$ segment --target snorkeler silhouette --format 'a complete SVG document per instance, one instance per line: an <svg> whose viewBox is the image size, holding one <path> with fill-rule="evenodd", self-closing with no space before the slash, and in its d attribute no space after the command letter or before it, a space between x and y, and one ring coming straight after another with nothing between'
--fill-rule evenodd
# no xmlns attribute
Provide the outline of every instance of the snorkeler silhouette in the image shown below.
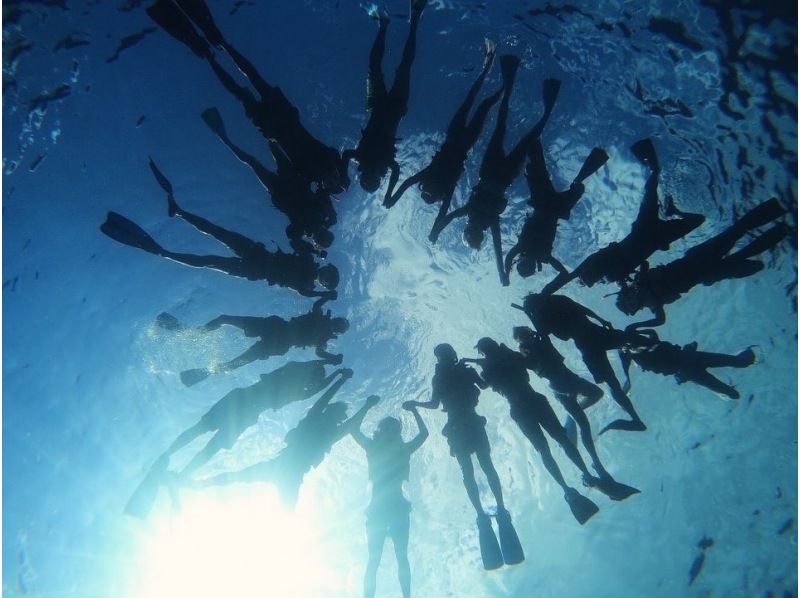
<svg viewBox="0 0 800 598"><path fill-rule="evenodd" d="M408 550L411 505L402 493L403 481L408 479L411 455L420 448L428 436L428 431L417 411L412 407L410 411L414 417L419 430L417 436L409 442L404 442L401 435L402 423L394 417L386 417L379 422L377 429L371 438L363 434L358 425L351 430L352 437L366 452L370 482L372 486L372 497L368 507L366 520L368 559L364 580L364 598L372 598L375 593L377 572L387 537L392 539L397 562L398 576L403 597L410 597L411 577Z"/></svg>
<svg viewBox="0 0 800 598"><path fill-rule="evenodd" d="M276 484L283 504L292 508L296 503L304 475L322 462L325 456L339 440L358 427L369 409L377 403L377 397L369 397L364 405L351 417L347 418L347 404L341 402L329 403L334 393L325 393L310 409L297 426L288 432L285 438L285 446L274 458L237 471L228 472L196 481L197 486L229 485L234 483L262 481Z"/></svg>
<svg viewBox="0 0 800 598"><path fill-rule="evenodd" d="M215 269L233 276L255 281L264 280L270 285L277 285L292 289L304 296L333 298L337 296L335 289L339 281L339 272L332 263L319 267L310 253L286 253L280 250L268 251L265 246L242 235L225 229L179 207L173 195L171 184L150 160L150 167L162 188L167 192L168 214L182 218L198 230L215 238L235 253L236 257L179 253L166 250L134 222L115 212L109 212L106 220L100 227L103 233L119 242L191 267ZM322 291L315 288L317 282L326 290Z"/></svg>
<svg viewBox="0 0 800 598"><path fill-rule="evenodd" d="M490 108L499 100L502 94L502 88L482 101L476 109L471 119L468 121L469 114L486 77L494 61L495 51L495 44L486 38L484 50L484 62L481 72L469 90L467 95L450 122L443 142L429 164L420 171L408 178L393 192L392 184L388 186L383 205L390 209L411 186L419 185L422 199L429 204L442 202L434 224L434 229L447 212L460 177L463 174L468 153L479 137Z"/></svg>
<svg viewBox="0 0 800 598"><path fill-rule="evenodd" d="M325 301L321 299L316 301L310 312L287 320L275 315L265 317L221 315L196 329L200 332L215 331L223 325L228 325L240 328L248 338L259 337L258 341L240 355L227 362L206 368L199 368L182 371L180 375L181 381L187 386L192 386L203 380L211 374L231 371L257 360L265 360L272 356L283 355L293 347L314 347L318 357L333 365L340 365L344 356L340 354L331 354L326 349L327 343L349 329L349 322L343 317L332 317L329 309L325 314L320 307ZM156 320L162 328L171 329L185 328L174 317L167 313L161 313Z"/></svg>
<svg viewBox="0 0 800 598"><path fill-rule="evenodd" d="M325 376L325 359L305 362L290 362L267 374L262 374L258 382L248 387L234 389L214 404L196 424L182 432L156 462L125 508L125 514L145 518L153 506L159 486L169 480L168 471L170 456L197 438L209 432L216 432L202 449L193 457L177 476L185 479L223 449L230 449L245 430L256 424L261 413L267 410L277 410L295 401L301 401L312 397L330 385L323 398L326 403L352 374L352 369L339 369Z"/></svg>
<svg viewBox="0 0 800 598"><path fill-rule="evenodd" d="M658 181L660 170L655 149L650 139L643 139L630 146L634 155L651 173L646 183L644 196L636 219L632 224L629 234L619 242L613 242L588 257L571 273L561 273L541 291L545 294L553 293L576 277L585 285L590 287L602 280L619 283L638 266L658 250L667 250L672 243L686 235L703 223L705 219L703 215L682 212L676 207L672 198L667 197L666 214L679 217L663 220L659 216Z"/></svg>
<svg viewBox="0 0 800 598"><path fill-rule="evenodd" d="M520 326L513 329L513 335L519 346L519 351L525 358L525 366L542 378L547 380L556 398L571 417L569 424L575 423L580 431L581 440L591 458L594 470L602 477L609 475L599 459L593 440L591 427L584 410L598 402L604 396L601 388L582 378L567 368L564 362L564 358L553 345L548 336L542 335L527 327ZM577 445L575 439L571 438L572 443ZM580 403L579 396L584 400ZM569 425L566 427L569 434Z"/></svg>
<svg viewBox="0 0 800 598"><path fill-rule="evenodd" d="M415 56L417 28L427 0L410 0L409 32L400 63L397 68L391 89L387 90L382 70L382 63L389 18L385 10L379 10L375 4L370 4L367 8L369 16L377 20L379 28L370 53L367 86L367 106L369 118L356 148L343 151L342 156L345 170L350 159L358 161L359 182L366 192L376 192L385 173L390 170L389 190L393 188L398 180L400 168L395 159L397 129L408 108L411 69Z"/></svg>
<svg viewBox="0 0 800 598"><path fill-rule="evenodd" d="M782 216L787 212L774 197L752 209L727 229L702 243L691 248L680 259L651 268L646 260L632 277L632 282L621 281L616 303L619 309L630 316L647 307L655 314L655 318L629 325L627 329L634 330L638 328L662 325L666 320L665 305L677 301L681 295L698 285L711 285L722 280L744 278L760 271L764 266L762 262L751 258L774 247L789 234L788 226L781 222L759 235L738 251L728 255L738 240L748 233Z"/></svg>
<svg viewBox="0 0 800 598"><path fill-rule="evenodd" d="M476 348L483 357L476 360L482 370L481 376L492 389L506 398L510 406L510 416L539 453L548 472L564 491L564 497L577 521L582 525L599 510L595 504L567 484L551 452L543 430L560 445L568 457L582 473L583 484L601 491L614 500L623 500L640 491L617 482L604 469L600 477L595 477L588 470L576 446L572 443L546 398L531 387L524 357L506 346L496 343L492 338L484 337L478 341Z"/></svg>
<svg viewBox="0 0 800 598"><path fill-rule="evenodd" d="M402 406L435 409L441 405L447 416L447 422L442 431L449 445L451 454L459 463L468 497L476 512L482 560L486 569L496 569L505 563L511 565L524 561L524 554L512 524L510 515L505 507L500 480L491 458L489 440L485 430L486 418L476 413L480 391L486 384L474 369L461 362L451 344L441 343L434 350L437 362L432 384L432 398L426 402L408 401ZM497 519L501 542L499 546L489 518L482 507L472 461L474 453L497 503Z"/></svg>
<svg viewBox="0 0 800 598"><path fill-rule="evenodd" d="M560 89L560 80L547 78L543 83L544 114L536 124L507 155L503 147L507 123L510 98L520 61L515 55L505 55L500 57L503 86L503 94L498 113L495 129L486 149L480 166L478 182L473 188L465 205L445 215L436 222L428 240L435 243L443 229L456 218L467 217L463 240L473 249L481 249L486 229L491 229L494 251L499 275L503 285L508 285L503 259L499 219L508 204L505 192L519 174L532 141L539 138L550 116Z"/></svg>
<svg viewBox="0 0 800 598"><path fill-rule="evenodd" d="M649 343L649 338L615 329L611 324L586 307L565 296L532 293L526 296L522 308L540 334L544 336L552 334L563 340L573 340L589 370L597 383L606 383L610 389L612 398L630 416L630 420L615 420L604 428L599 434L611 430L643 431L647 429L620 384L608 360L607 351L620 348L626 344L636 345Z"/></svg>
<svg viewBox="0 0 800 598"><path fill-rule="evenodd" d="M296 171L308 180L333 193L341 192L350 184L338 151L315 138L301 123L298 109L292 104L279 87L271 85L261 76L253 64L227 41L218 29L208 8L203 0L158 0L145 11L158 25L174 38L189 47L197 56L206 60L225 89L231 93L243 106L246 115L261 132L265 139L274 140L280 145ZM254 90L238 83L231 74L224 69L217 59L212 46L223 49Z"/></svg>
<svg viewBox="0 0 800 598"><path fill-rule="evenodd" d="M631 360L644 370L667 376L674 376L678 384L692 382L724 395L731 399L739 399L741 394L733 387L723 382L707 371L707 368L725 367L744 368L755 363L755 352L749 348L735 355L698 351L696 341L682 347L665 341L655 340L652 345L644 347L623 347L620 351L620 357L625 372L628 377ZM630 385L629 379L625 386Z"/></svg>
<svg viewBox="0 0 800 598"><path fill-rule="evenodd" d="M534 139L530 144L528 165L526 169L526 178L531 195L528 203L534 208L534 212L526 218L517 242L505 257L504 268L508 280L514 259L519 256L516 266L518 274L523 277L528 277L541 269L543 264L548 263L560 273L568 273L562 263L552 255L559 220L568 220L572 210L583 195L585 188L582 182L602 167L608 159L606 152L600 148L594 148L586 159L579 172L567 190L560 192L555 191L546 166L543 149L540 139Z"/></svg>
<svg viewBox="0 0 800 598"><path fill-rule="evenodd" d="M286 234L292 248L296 253L311 251L324 258L327 254L326 249L332 244L334 237L330 229L337 221L330 194L321 189L312 191L307 180L296 172L291 162L277 143L270 139L269 146L277 166L277 172L270 171L253 156L234 144L228 136L221 116L216 108L208 108L202 112L201 117L207 125L241 162L248 165L270 195L273 206L286 215L289 220L289 224L286 229Z"/></svg>

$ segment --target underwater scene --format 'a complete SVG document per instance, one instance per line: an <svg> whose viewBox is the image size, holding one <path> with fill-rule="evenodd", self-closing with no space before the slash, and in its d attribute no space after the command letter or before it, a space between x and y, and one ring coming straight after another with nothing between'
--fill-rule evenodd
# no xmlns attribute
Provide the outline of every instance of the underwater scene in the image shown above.
<svg viewBox="0 0 800 598"><path fill-rule="evenodd" d="M18 0L3 2L3 144L2 589L8 597L641 597L797 597L797 9L794 2L614 0L388 0L374 4L357 0Z"/></svg>

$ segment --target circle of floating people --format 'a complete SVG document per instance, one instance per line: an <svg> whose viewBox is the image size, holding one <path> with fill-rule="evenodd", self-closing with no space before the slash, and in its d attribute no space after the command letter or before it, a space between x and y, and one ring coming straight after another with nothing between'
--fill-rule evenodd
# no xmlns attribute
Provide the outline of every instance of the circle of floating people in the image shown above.
<svg viewBox="0 0 800 598"><path fill-rule="evenodd" d="M621 502L640 491L616 480L599 459L587 410L608 392L627 416L606 424L598 434L612 430L643 431L647 429L630 398L630 364L737 399L740 392L708 371L712 368L745 368L757 361L752 346L734 356L699 350L696 342L674 343L660 339L656 327L666 322L666 307L696 286L752 276L765 266L756 258L789 236L784 207L774 198L759 204L719 234L689 249L682 258L651 268L648 260L703 224L704 215L682 212L671 197L661 210L658 188L661 167L651 139L636 140L629 150L649 173L637 217L626 236L588 255L571 273L553 253L560 220L567 220L584 193L584 181L604 166L609 157L602 148L593 148L568 189L557 192L546 167L542 136L559 94L560 80L542 81L543 114L509 151L505 151L509 104L520 59L512 54L499 55L501 85L477 102L496 57L496 45L486 39L481 70L447 126L443 142L425 167L399 182L403 168L396 159L397 128L407 112L417 31L427 0L410 0L407 38L390 88L381 69L390 19L386 10L371 4L363 7L378 29L368 58L367 119L356 147L341 152L313 137L302 124L299 111L279 88L265 80L250 61L225 39L203 0L158 0L146 12L162 29L202 59L264 137L277 167L273 172L231 140L217 108L203 110L201 118L220 141L254 173L268 193L273 205L289 218L286 236L291 252L268 250L263 243L222 227L179 206L169 179L151 158L148 166L167 198L167 212L224 244L236 257L179 253L164 247L130 219L110 211L100 230L115 241L179 263L288 288L315 300L310 311L287 320L275 315L221 315L195 328L164 312L155 320L162 329L207 334L229 325L258 340L247 350L224 363L185 370L179 377L189 387L212 375L286 353L293 347L314 347L318 360L288 363L261 376L256 384L230 391L178 437L157 460L126 506L127 514L146 518L162 486L174 493L182 486L202 487L260 480L275 483L285 505L294 505L305 474L321 463L336 442L349 434L365 451L373 494L366 515L368 558L364 583L364 596L374 596L376 576L386 538L393 540L402 595L412 593L408 555L410 506L401 486L409 478L411 457L429 435L419 409L443 409L448 420L441 432L462 472L465 492L475 510L479 553L487 570L523 562L524 556L491 454L485 418L476 412L481 390L490 388L508 400L511 418L538 453L547 472L562 489L565 503L579 524L586 524L600 508L567 481L579 473L582 488ZM364 190L373 194L389 176L382 204L389 209L414 185L425 203L440 205L428 238L432 244L453 221L464 218L463 240L470 248L480 249L489 230L500 282L506 287L514 270L523 279L539 274L547 264L557 273L553 280L512 307L522 311L532 325L513 327L516 350L485 336L477 341L478 358L461 358L445 341L432 349L436 360L430 400L402 403L416 421L417 435L405 443L399 418L384 417L371 437L361 431L362 418L379 399L371 395L357 412L349 416L346 404L332 400L354 371L340 367L344 356L327 351L327 343L348 330L348 321L322 308L337 297L339 270L326 260L337 218L332 199L349 186L349 162L356 161L358 182ZM230 449L263 412L319 396L285 440L285 448L268 461L208 478L195 478L195 472L221 450ZM559 291L576 278L587 287L602 281L619 286L615 304L626 315L649 309L654 317L617 329L606 319ZM513 246L504 256L499 221L508 205L506 191L523 171L530 191L529 213ZM470 152L498 101L495 125L481 160L477 179L463 207L450 207ZM586 380L571 371L550 338L573 342L595 381ZM215 434L181 471L170 471L170 455L209 431ZM530 387L530 372L545 380L569 416L562 426L547 398ZM497 506L487 507L481 501L474 473L473 454L486 477ZM578 472L562 472L551 453L548 437L559 445ZM608 351L617 351L628 379L622 384L609 363ZM236 68L232 73L219 62L224 54ZM592 465L590 470L579 449L578 436ZM747 235L751 240L736 250L737 243Z"/></svg>

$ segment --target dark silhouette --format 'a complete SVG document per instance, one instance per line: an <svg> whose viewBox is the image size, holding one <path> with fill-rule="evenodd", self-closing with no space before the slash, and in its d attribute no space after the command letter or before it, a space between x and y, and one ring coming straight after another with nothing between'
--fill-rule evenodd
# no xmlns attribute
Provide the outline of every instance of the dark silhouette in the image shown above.
<svg viewBox="0 0 800 598"><path fill-rule="evenodd" d="M241 354L229 361L206 368L191 369L181 372L181 381L188 386L193 386L213 373L219 373L231 371L257 360L265 360L272 356L283 355L293 347L314 347L318 357L333 365L340 365L344 356L340 354L333 354L326 351L327 343L348 330L349 322L343 317L332 317L330 310L323 312L321 306L324 300L317 300L311 312L286 320L275 315L265 317L220 315L197 329L202 332L217 330L221 325L228 325L240 328L248 338L260 338L257 342ZM166 313L161 313L156 320L161 327L169 329L179 329L183 327L174 317Z"/></svg>
<svg viewBox="0 0 800 598"><path fill-rule="evenodd" d="M589 309L562 295L549 295L532 293L525 298L523 308L539 333L544 336L552 334L563 340L573 340L589 370L597 383L606 383L611 391L612 398L630 416L630 420L616 420L604 428L599 434L611 430L643 431L647 429L620 384L608 360L607 351L620 348L626 344L649 344L650 339L616 329L608 322Z"/></svg>
<svg viewBox="0 0 800 598"><path fill-rule="evenodd" d="M304 296L336 298L335 289L339 281L339 272L332 263L319 267L310 253L285 253L279 249L273 252L267 250L265 246L242 235L225 229L201 217L180 208L174 198L171 185L151 160L150 167L162 187L167 193L169 215L182 218L201 232L211 235L235 253L236 257L179 253L166 250L135 223L115 212L109 212L106 220L101 226L102 232L119 242L191 267L214 269L234 276L251 280L264 280L270 285L277 285L292 289ZM326 291L315 290L318 282Z"/></svg>
<svg viewBox="0 0 800 598"><path fill-rule="evenodd" d="M277 486L283 504L294 507L304 475L322 462L325 456L339 440L359 427L366 413L377 401L376 397L369 397L364 406L355 413L351 418L347 419L347 404L339 402L329 403L334 393L326 393L311 408L295 428L288 432L285 439L286 446L273 458L240 470L221 474L198 481L199 486L224 485L242 482L264 481L273 483Z"/></svg>
<svg viewBox="0 0 800 598"><path fill-rule="evenodd" d="M450 344L438 344L434 351L437 361L432 386L432 398L426 402L407 401L403 407L439 408L440 403L447 416L447 422L442 431L449 445L451 455L455 457L461 469L465 488L476 513L483 564L486 569L494 569L504 564L517 564L525 559L504 502L500 480L491 458L489 441L485 430L486 418L475 413L481 388L486 388L486 384L472 368L459 361L455 351ZM499 546L489 518L482 507L472 461L473 453L481 466L497 504L497 518L501 541Z"/></svg>
<svg viewBox="0 0 800 598"><path fill-rule="evenodd" d="M563 357L553 345L548 336L544 336L527 327L514 327L513 332L514 338L519 344L519 352L525 357L525 366L542 378L547 380L556 398L565 409L580 431L580 436L584 446L592 459L593 468L601 477L609 475L600 460L593 441L591 427L584 410L599 401L603 395L602 389L577 375L565 366ZM579 402L579 395L583 401ZM571 438L572 442L576 444L575 440Z"/></svg>
<svg viewBox="0 0 800 598"><path fill-rule="evenodd" d="M260 163L256 157L248 153L233 143L228 136L221 116L216 108L207 108L201 115L206 124L240 161L250 167L265 189L269 192L273 206L286 215L289 220L289 224L286 229L286 234L292 248L296 253L312 252L324 258L327 254L326 249L332 244L334 237L329 229L338 221L330 194L322 189L312 190L307 180L296 172L290 160L275 141L269 139L269 146L277 166L277 171L273 172Z"/></svg>
<svg viewBox="0 0 800 598"><path fill-rule="evenodd" d="M530 144L528 165L526 169L526 177L531 196L527 203L534 208L534 212L526 218L516 244L506 255L504 264L507 280L510 274L511 267L515 259L519 257L516 266L518 274L523 277L528 277L541 270L543 264L548 263L560 273L568 273L562 263L552 255L553 248L559 220L568 220L572 210L585 192L583 181L602 167L608 159L606 152L600 148L593 149L568 189L561 192L556 192L546 167L543 149L540 139L535 139Z"/></svg>
<svg viewBox="0 0 800 598"><path fill-rule="evenodd" d="M400 63L397 68L391 89L387 90L382 70L382 63L389 18L385 11L379 11L376 5L371 5L368 10L369 15L378 21L379 28L370 53L367 86L367 106L369 117L357 147L343 152L342 157L346 168L349 161L354 158L358 163L359 181L363 189L368 192L376 192L387 170L391 171L389 189L394 188L399 177L400 168L395 159L395 145L398 127L408 108L411 68L415 57L417 28L427 0L410 0L409 31Z"/></svg>
<svg viewBox="0 0 800 598"><path fill-rule="evenodd" d="M443 229L456 218L467 217L463 240L473 249L481 249L486 229L491 230L498 271L502 283L507 286L508 282L504 269L499 219L507 205L506 190L518 176L531 143L539 137L551 113L560 88L560 80L546 79L543 84L544 114L536 124L507 155L504 149L504 143L510 98L520 61L517 56L505 55L500 58L503 83L503 92L494 132L488 144L481 163L478 182L473 188L466 204L437 220L429 237L430 241L435 243Z"/></svg>
<svg viewBox="0 0 800 598"><path fill-rule="evenodd" d="M745 368L755 363L755 353L749 348L735 355L698 351L696 341L682 347L665 341L655 341L652 345L645 347L623 347L620 352L620 358L627 376L631 361L635 362L642 369L667 376L674 376L678 384L692 382L724 395L731 399L740 399L740 394L735 388L723 382L707 371L707 368L726 367ZM625 386L630 385L629 379Z"/></svg>
<svg viewBox="0 0 800 598"><path fill-rule="evenodd" d="M596 488L615 500L623 500L639 491L634 488L615 482L607 472L600 478L591 475L575 445L571 441L545 397L531 388L524 357L520 354L484 336L475 346L484 358L477 360L482 369L482 377L490 387L509 401L511 417L539 453L548 472L564 491L564 497L577 521L583 524L598 511L598 507L567 484L551 452L543 431L547 432L562 448L568 457L582 473L582 480L585 485Z"/></svg>
<svg viewBox="0 0 800 598"><path fill-rule="evenodd" d="M499 100L502 93L502 88L485 99L479 104L470 120L468 120L469 114L486 77L492 66L495 54L495 46L488 38L485 43L483 68L470 89L465 99L449 123L444 141L427 166L404 181L394 193L391 184L387 190L384 201L384 206L390 208L397 202L407 189L414 185L419 185L422 199L429 204L442 202L434 224L434 230L438 227L441 220L449 209L453 194L460 178L464 171L467 155L479 136L489 111L493 104Z"/></svg>
<svg viewBox="0 0 800 598"><path fill-rule="evenodd" d="M370 479L372 486L372 497L367 512L368 561L364 581L364 598L372 598L375 593L377 572L387 536L392 539L397 562L399 580L403 597L410 597L411 578L408 551L411 506L402 491L403 481L408 479L411 455L420 448L428 436L428 431L417 411L413 407L408 410L413 414L419 430L417 436L408 443L404 442L401 435L402 423L394 417L387 417L381 420L372 438L365 436L357 426L352 429L351 434L356 441L366 452Z"/></svg>
<svg viewBox="0 0 800 598"><path fill-rule="evenodd" d="M777 224L751 241L743 248L729 255L737 241L746 234L782 216L786 212L777 199L773 198L752 209L726 230L706 241L689 249L682 258L669 263L651 268L646 261L640 266L631 283L622 280L616 302L620 310L629 315L633 315L643 308L649 308L656 316L652 319L632 324L627 328L633 330L638 328L661 325L667 320L664 306L677 300L696 285L711 285L722 280L747 277L763 269L763 263L751 258L774 247L788 235L788 227L782 223Z"/></svg>
<svg viewBox="0 0 800 598"><path fill-rule="evenodd" d="M584 284L590 287L602 280L619 283L657 250L667 250L672 242L683 237L703 223L705 219L703 215L680 212L671 197L667 199L666 211L668 215L675 215L679 217L666 220L662 220L659 216L658 181L660 169L654 147L650 139L644 139L635 143L631 148L634 154L651 172L645 187L645 193L636 219L632 224L630 233L619 242L614 242L589 256L570 274L562 273L544 287L543 294L553 293L576 277Z"/></svg>
<svg viewBox="0 0 800 598"><path fill-rule="evenodd" d="M159 0L147 9L148 15L170 35L190 48L197 56L206 60L223 86L242 104L246 115L268 140L274 139L281 147L297 172L306 178L333 193L341 192L350 184L338 151L315 138L301 123L298 109L292 104L279 87L271 85L261 76L253 64L227 41L217 27L208 8L203 0ZM218 62L213 47L220 48L225 51L252 88L239 84Z"/></svg>
<svg viewBox="0 0 800 598"><path fill-rule="evenodd" d="M221 450L232 448L242 433L257 422L261 413L267 410L277 410L290 403L310 398L330 385L323 398L326 403L352 374L352 369L338 369L326 377L324 359L306 362L290 362L267 374L263 374L258 382L248 387L234 389L213 405L197 423L181 433L155 463L144 481L132 496L125 510L127 514L144 518L152 507L158 488L167 478L170 456L200 436L210 432L216 433L177 475L185 480Z"/></svg>

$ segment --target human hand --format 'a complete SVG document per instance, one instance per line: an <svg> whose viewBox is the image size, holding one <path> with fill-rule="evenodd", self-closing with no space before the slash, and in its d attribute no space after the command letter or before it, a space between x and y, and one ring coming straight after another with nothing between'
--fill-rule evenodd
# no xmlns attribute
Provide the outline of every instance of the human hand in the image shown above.
<svg viewBox="0 0 800 598"><path fill-rule="evenodd" d="M348 368L343 368L339 371L343 379L347 379L352 378L353 374L354 373L352 369Z"/></svg>
<svg viewBox="0 0 800 598"><path fill-rule="evenodd" d="M418 402L414 401L406 401L402 404L402 408L409 411L413 411L417 408L418 404Z"/></svg>
<svg viewBox="0 0 800 598"><path fill-rule="evenodd" d="M342 354L338 354L333 356L330 358L330 363L333 365L340 365L343 361L343 356Z"/></svg>
<svg viewBox="0 0 800 598"><path fill-rule="evenodd" d="M366 400L366 406L371 407L375 405L379 402L380 398L378 395L370 395Z"/></svg>

